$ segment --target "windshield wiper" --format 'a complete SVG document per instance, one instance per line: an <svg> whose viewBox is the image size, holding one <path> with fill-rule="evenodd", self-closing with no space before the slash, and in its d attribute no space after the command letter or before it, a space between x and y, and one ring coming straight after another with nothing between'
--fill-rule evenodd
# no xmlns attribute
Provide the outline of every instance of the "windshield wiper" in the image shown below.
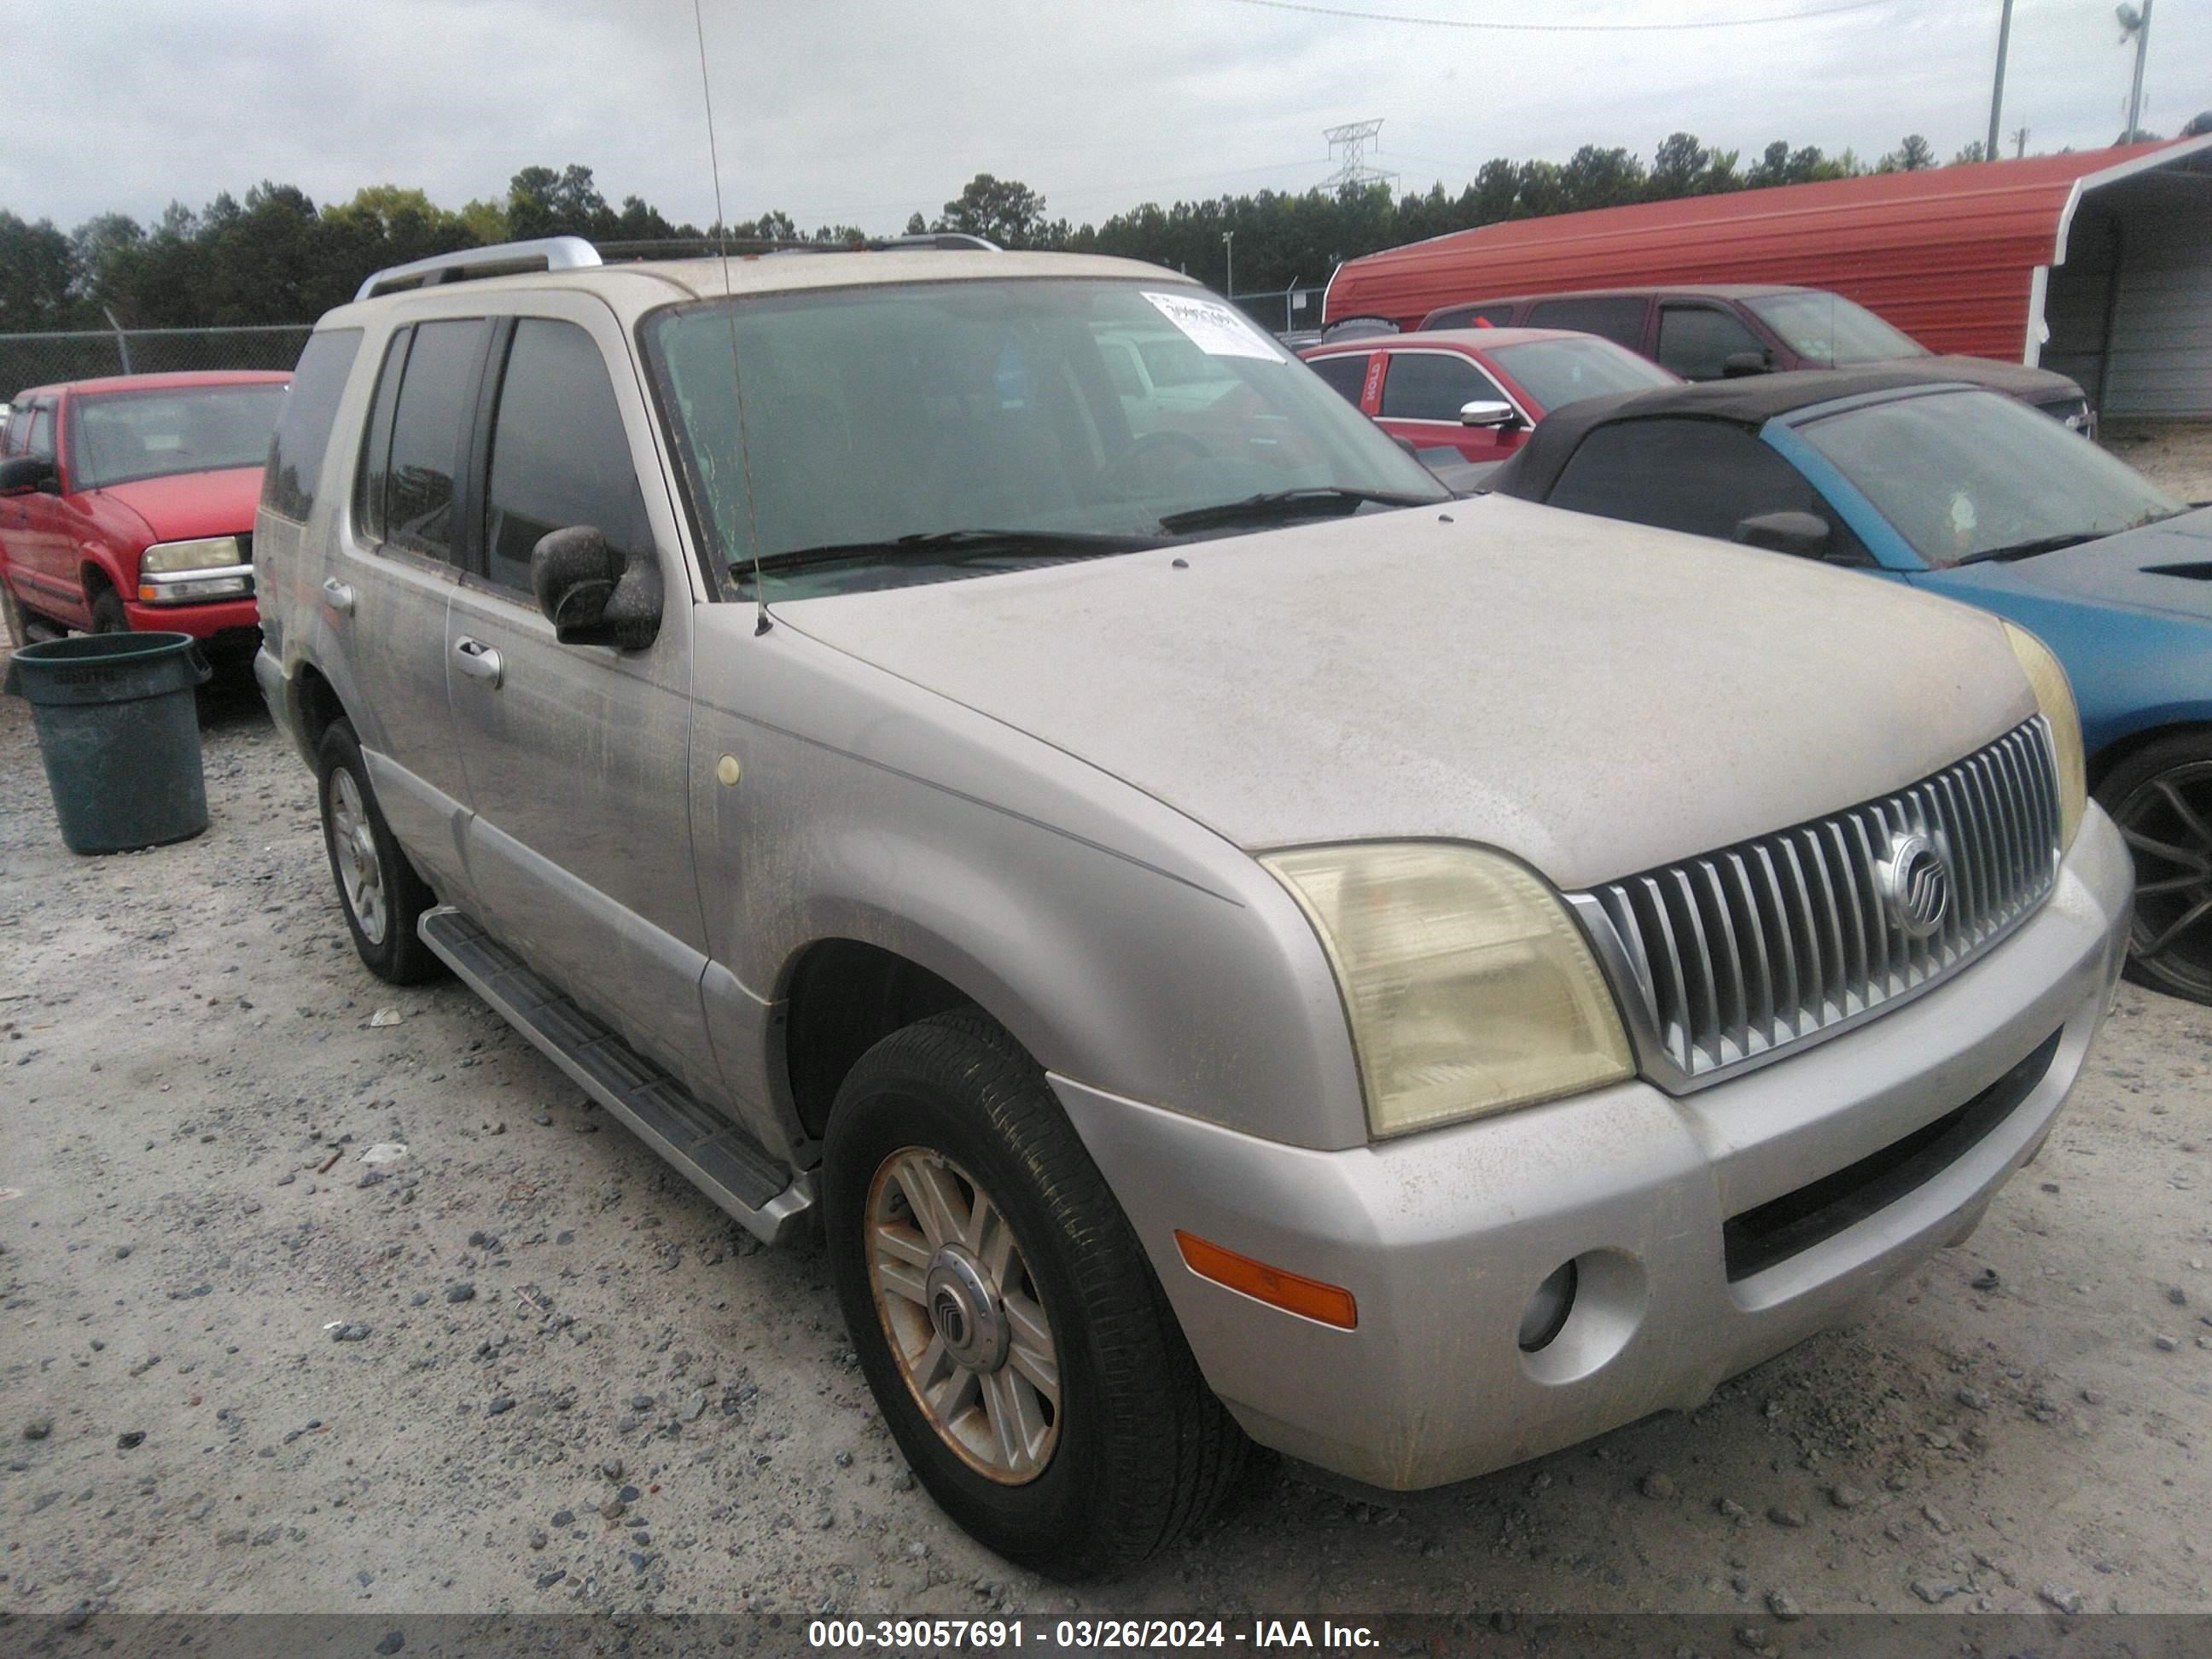
<svg viewBox="0 0 2212 1659"><path fill-rule="evenodd" d="M1147 535L986 528L964 528L931 532L915 532L888 539L826 544L775 552L757 561L732 562L732 574L741 579L757 568L763 572L793 569L818 564L853 561L945 562L995 555L1076 557L1133 551L1160 544L1158 537Z"/></svg>
<svg viewBox="0 0 2212 1659"><path fill-rule="evenodd" d="M1985 562L2010 562L2027 558L2103 538L2113 532L2089 531L2056 534L1975 552L1954 562L1954 568Z"/></svg>
<svg viewBox="0 0 2212 1659"><path fill-rule="evenodd" d="M1349 514L1365 503L1403 507L1430 504L1431 498L1417 495L1331 485L1263 492L1236 501L1164 514L1158 522L1162 530L1173 533L1248 522L1265 522L1280 519Z"/></svg>

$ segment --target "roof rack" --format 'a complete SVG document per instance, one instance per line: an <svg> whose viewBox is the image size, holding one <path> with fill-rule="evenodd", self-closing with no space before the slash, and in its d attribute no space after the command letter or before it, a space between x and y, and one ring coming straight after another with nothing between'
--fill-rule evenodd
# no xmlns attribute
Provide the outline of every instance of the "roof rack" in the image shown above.
<svg viewBox="0 0 2212 1659"><path fill-rule="evenodd" d="M732 239L725 246L710 238L608 242L596 246L580 236L566 235L472 248L425 258L375 271L362 283L354 298L361 301L392 293L498 276L594 267L605 264L602 252L626 259L711 256L722 249L744 254L822 253L922 249L1003 252L1001 246L982 236L957 232L932 232L871 240L859 244Z"/></svg>
<svg viewBox="0 0 2212 1659"><path fill-rule="evenodd" d="M394 292L498 276L598 266L603 263L597 248L581 237L566 235L461 250L407 263L374 272L362 283L354 297L357 301Z"/></svg>

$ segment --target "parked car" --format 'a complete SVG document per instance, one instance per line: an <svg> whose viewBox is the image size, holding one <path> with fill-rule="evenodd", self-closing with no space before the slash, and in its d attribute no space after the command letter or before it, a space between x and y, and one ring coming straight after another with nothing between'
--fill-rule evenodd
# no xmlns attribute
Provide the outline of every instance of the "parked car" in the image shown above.
<svg viewBox="0 0 2212 1659"><path fill-rule="evenodd" d="M14 644L66 631L173 630L195 635L216 653L250 653L258 637L250 547L263 464L289 375L276 372L237 371L113 377L35 387L17 394L0 441L0 601Z"/></svg>
<svg viewBox="0 0 2212 1659"><path fill-rule="evenodd" d="M2045 1139L2111 1000L2130 889L2124 848L2081 789L2077 721L2056 663L2027 632L1901 591L1494 498L1461 502L1229 305L1163 269L1072 255L914 251L604 267L582 243L469 251L378 276L317 327L277 430L253 548L266 629L256 670L273 714L314 769L341 913L367 967L403 982L445 963L605 1108L765 1241L818 1226L856 1357L900 1449L943 1509L994 1550L1055 1574L1123 1568L1186 1533L1227 1489L1249 1439L1367 1484L1407 1490L1459 1480L1674 1406L1839 1319L1975 1221ZM1116 389L1101 342L1169 331L1193 347L1211 423Z"/></svg>
<svg viewBox="0 0 2212 1659"><path fill-rule="evenodd" d="M2135 850L2138 882L2130 970L2144 982L2201 1002L2212 1002L2212 509L2189 510L2116 459L1983 390L1887 369L1840 374L1792 374L1631 396L1581 405L1542 428L1522 453L1490 477L1487 489L1523 499L1819 558L1984 608L2038 634L2058 656L2080 700L2090 783Z"/></svg>
<svg viewBox="0 0 2212 1659"><path fill-rule="evenodd" d="M1711 284L1592 290L1485 300L1436 308L1419 325L1424 331L1480 325L1552 327L1595 333L1650 358L1683 379L1698 381L1780 371L1899 364L1938 377L1985 387L2027 403L2074 430L2095 434L2095 415L2080 383L2054 371L1970 356L1936 356L1856 302L1825 290L1776 284Z"/></svg>
<svg viewBox="0 0 2212 1659"><path fill-rule="evenodd" d="M1547 411L1583 398L1677 384L1677 377L1629 350L1593 336L1551 330L1483 327L1402 334L1353 344L1315 346L1299 354L1328 385L1393 435L1422 449L1446 448L1458 459L1480 463L1501 460L1518 448Z"/></svg>

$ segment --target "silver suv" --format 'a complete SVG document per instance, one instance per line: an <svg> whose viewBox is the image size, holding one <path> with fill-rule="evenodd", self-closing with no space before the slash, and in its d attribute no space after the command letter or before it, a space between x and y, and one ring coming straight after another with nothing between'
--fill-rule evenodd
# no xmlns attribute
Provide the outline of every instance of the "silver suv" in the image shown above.
<svg viewBox="0 0 2212 1659"><path fill-rule="evenodd" d="M817 1226L861 1364L902 1450L943 1508L1002 1554L1066 1576L1126 1568L1202 1518L1255 1442L1358 1483L1402 1490L1461 1480L1705 1395L1719 1381L1853 1314L1878 1287L1972 1229L2005 1178L2039 1151L2112 998L2131 893L2129 860L2084 789L2077 715L2049 652L1991 617L1813 566L1504 500L1459 501L1229 306L1170 272L1113 260L923 248L616 266L567 241L473 252L380 275L319 325L283 411L254 539L267 702L317 773L331 862L362 959L395 982L448 966L606 1108L763 1240Z"/></svg>

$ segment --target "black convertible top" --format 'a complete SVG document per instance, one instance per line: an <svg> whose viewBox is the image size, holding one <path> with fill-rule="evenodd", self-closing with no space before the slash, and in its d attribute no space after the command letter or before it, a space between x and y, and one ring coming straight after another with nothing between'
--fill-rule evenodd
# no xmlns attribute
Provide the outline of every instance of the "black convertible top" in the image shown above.
<svg viewBox="0 0 2212 1659"><path fill-rule="evenodd" d="M1815 404L1875 392L1924 386L1971 389L1951 374L1902 362L1856 368L1777 373L1661 387L1579 400L1545 416L1524 445L1486 482L1485 491L1540 501L1547 499L1559 476L1588 434L1598 427L1621 420L1668 416L1708 419L1756 430L1771 420Z"/></svg>

